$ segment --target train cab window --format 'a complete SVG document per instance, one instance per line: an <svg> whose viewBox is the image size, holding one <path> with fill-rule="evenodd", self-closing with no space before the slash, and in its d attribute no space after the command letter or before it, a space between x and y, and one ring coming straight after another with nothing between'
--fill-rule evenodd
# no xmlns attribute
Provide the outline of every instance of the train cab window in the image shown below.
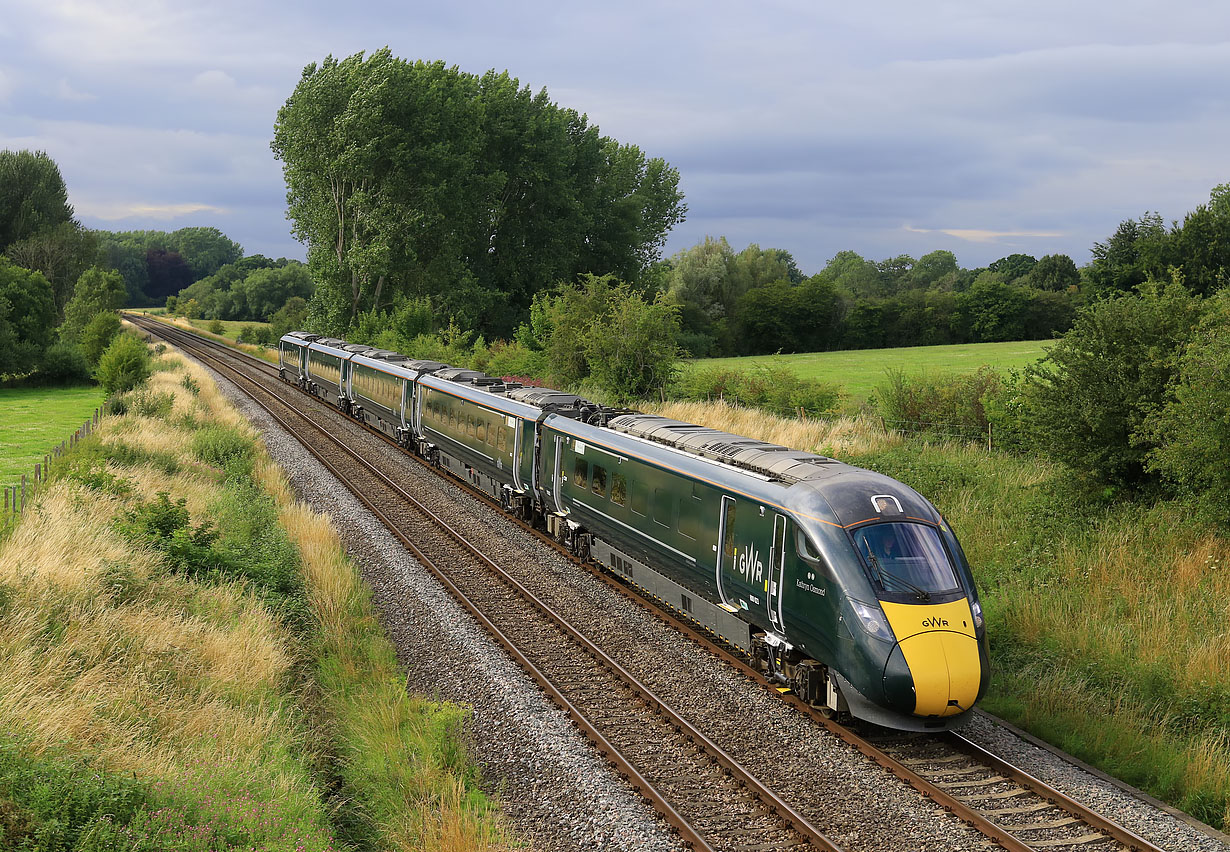
<svg viewBox="0 0 1230 852"><path fill-rule="evenodd" d="M607 471L601 466L594 464L591 485L591 489L594 494L605 497L606 493L607 479Z"/></svg>
<svg viewBox="0 0 1230 852"><path fill-rule="evenodd" d="M625 478L621 475L617 473L612 475L612 481L610 499L614 504L621 506L625 505L627 498L627 484Z"/></svg>
<svg viewBox="0 0 1230 852"><path fill-rule="evenodd" d="M940 593L958 590L960 586L951 561L936 529L922 524L892 522L867 525L854 531L853 536L856 548L868 567L876 583L886 592L911 593L924 600L932 593Z"/></svg>
<svg viewBox="0 0 1230 852"><path fill-rule="evenodd" d="M586 488L588 484L588 463L582 458L578 457L575 461L573 483L577 488Z"/></svg>
<svg viewBox="0 0 1230 852"><path fill-rule="evenodd" d="M653 517L656 523L666 527L673 526L674 503L671 492L667 489L656 488L654 492Z"/></svg>
<svg viewBox="0 0 1230 852"><path fill-rule="evenodd" d="M646 485L635 481L631 483L630 496L630 507L633 512L643 516L648 515L648 490Z"/></svg>

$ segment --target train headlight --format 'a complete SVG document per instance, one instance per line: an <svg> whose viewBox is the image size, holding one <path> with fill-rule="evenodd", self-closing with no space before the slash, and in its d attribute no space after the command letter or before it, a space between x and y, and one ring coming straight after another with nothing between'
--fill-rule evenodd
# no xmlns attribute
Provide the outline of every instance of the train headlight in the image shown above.
<svg viewBox="0 0 1230 852"><path fill-rule="evenodd" d="M880 607L865 604L855 600L851 599L850 604L862 628L870 635L887 642L894 642L895 639L887 623L886 617Z"/></svg>
<svg viewBox="0 0 1230 852"><path fill-rule="evenodd" d="M983 612L979 601L976 600L972 602L971 609L976 632L980 634L984 627L984 621Z"/></svg>

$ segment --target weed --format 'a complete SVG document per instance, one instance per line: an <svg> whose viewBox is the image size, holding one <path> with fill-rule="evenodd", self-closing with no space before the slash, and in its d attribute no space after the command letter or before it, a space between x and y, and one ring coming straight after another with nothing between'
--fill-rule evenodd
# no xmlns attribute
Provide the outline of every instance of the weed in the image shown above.
<svg viewBox="0 0 1230 852"><path fill-rule="evenodd" d="M192 446L193 452L201 461L227 471L228 475L237 475L250 474L254 456L254 449L252 440L233 428L212 425L201 428L194 436Z"/></svg>
<svg viewBox="0 0 1230 852"><path fill-rule="evenodd" d="M196 379L190 375L186 374L181 381L181 385L186 389L194 396L200 395L200 386Z"/></svg>
<svg viewBox="0 0 1230 852"><path fill-rule="evenodd" d="M174 404L174 395L167 393L156 393L147 389L143 389L129 393L129 410L139 416L162 419L168 419Z"/></svg>

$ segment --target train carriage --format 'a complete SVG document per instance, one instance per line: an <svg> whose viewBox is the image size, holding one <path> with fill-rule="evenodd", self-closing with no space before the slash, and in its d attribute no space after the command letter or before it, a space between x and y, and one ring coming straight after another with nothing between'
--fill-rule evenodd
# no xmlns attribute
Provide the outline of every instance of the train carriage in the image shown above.
<svg viewBox="0 0 1230 852"><path fill-rule="evenodd" d="M964 720L989 683L989 662L982 614L971 572L954 534L928 500L896 480L824 457L668 418L602 407L575 395L544 388L527 388L476 372L295 332L283 338L283 378L298 383L500 501L505 508L541 526L582 558L591 558L746 651L770 678L795 690L813 704L904 730L948 728Z"/></svg>
<svg viewBox="0 0 1230 852"><path fill-rule="evenodd" d="M279 342L279 373L282 379L304 387L307 380L307 365L308 345L321 337L317 335L298 331L293 331L283 336Z"/></svg>
<svg viewBox="0 0 1230 852"><path fill-rule="evenodd" d="M350 402L352 416L395 439L400 439L406 428L405 412L411 401L413 382L417 375L416 371L406 368L405 364L410 358L380 349L351 355L346 395Z"/></svg>
<svg viewBox="0 0 1230 852"><path fill-rule="evenodd" d="M528 493L533 483L523 475L532 473L533 434L542 410L508 397L509 386L497 379L478 372L448 368L417 379L419 400L417 404L422 450L444 469L511 507Z"/></svg>

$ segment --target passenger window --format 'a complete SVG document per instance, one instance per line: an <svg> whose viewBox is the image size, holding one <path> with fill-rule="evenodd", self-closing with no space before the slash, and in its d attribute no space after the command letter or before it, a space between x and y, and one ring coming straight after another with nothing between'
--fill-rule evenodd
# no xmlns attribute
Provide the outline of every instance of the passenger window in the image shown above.
<svg viewBox="0 0 1230 852"><path fill-rule="evenodd" d="M449 412L448 421L450 428L455 428L457 424L455 411L450 407Z"/></svg>
<svg viewBox="0 0 1230 852"><path fill-rule="evenodd" d="M605 497L607 481L607 473L604 467L595 465L593 469L592 484L591 489L594 494Z"/></svg>
<svg viewBox="0 0 1230 852"><path fill-rule="evenodd" d="M734 541L734 536L736 512L736 501L727 499L724 503L724 531L723 550L725 555L729 557L733 557L735 548Z"/></svg>
<svg viewBox="0 0 1230 852"><path fill-rule="evenodd" d="M575 461L573 483L576 487L581 488L587 487L588 481L588 463L582 458L578 457Z"/></svg>
<svg viewBox="0 0 1230 852"><path fill-rule="evenodd" d="M476 420L476 436L479 442L486 443L487 427L485 420Z"/></svg>
<svg viewBox="0 0 1230 852"><path fill-rule="evenodd" d="M646 485L635 481L631 483L630 502L630 507L632 511L643 516L648 515L648 490Z"/></svg>
<svg viewBox="0 0 1230 852"><path fill-rule="evenodd" d="M672 526L674 502L668 489L656 488L654 492L654 496L653 517L655 522L663 526L670 527Z"/></svg>
<svg viewBox="0 0 1230 852"><path fill-rule="evenodd" d="M610 499L614 503L621 506L625 505L627 498L627 485L625 479L621 474L613 474Z"/></svg>
<svg viewBox="0 0 1230 852"><path fill-rule="evenodd" d="M679 502L679 532L686 537L694 540L698 538L700 502L692 497L682 497Z"/></svg>
<svg viewBox="0 0 1230 852"><path fill-rule="evenodd" d="M496 445L498 450L503 452L507 450L507 434L505 429L502 424L501 426L497 427L496 436Z"/></svg>

